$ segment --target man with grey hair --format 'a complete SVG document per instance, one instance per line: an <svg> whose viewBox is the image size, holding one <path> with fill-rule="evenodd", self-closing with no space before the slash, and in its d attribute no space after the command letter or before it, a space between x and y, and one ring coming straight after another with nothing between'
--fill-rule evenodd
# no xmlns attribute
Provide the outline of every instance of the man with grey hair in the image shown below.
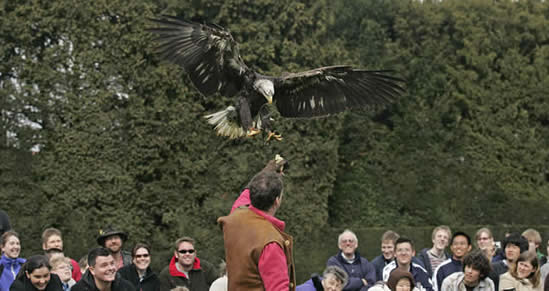
<svg viewBox="0 0 549 291"><path fill-rule="evenodd" d="M336 266L328 266L324 271L321 278L319 275L314 274L311 279L305 282L304 284L297 286L296 291L319 291L323 290L328 291L341 291L346 284L348 280L348 276L346 272L340 268Z"/></svg>
<svg viewBox="0 0 549 291"><path fill-rule="evenodd" d="M348 283L344 286L343 290L357 290L364 291L374 284L376 279L376 272L374 266L365 258L360 256L359 252L357 251L358 245L358 239L355 233L347 229L340 234L338 238L338 246L340 250L338 254L329 258L327 262L327 266L336 266L344 270L348 274L349 278Z"/></svg>

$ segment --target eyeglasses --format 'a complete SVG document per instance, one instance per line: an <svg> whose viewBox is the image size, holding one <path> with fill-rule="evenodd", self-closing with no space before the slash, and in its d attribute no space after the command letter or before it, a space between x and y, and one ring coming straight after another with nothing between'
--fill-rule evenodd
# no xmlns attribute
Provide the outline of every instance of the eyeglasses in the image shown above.
<svg viewBox="0 0 549 291"><path fill-rule="evenodd" d="M136 254L135 257L138 258L147 258L151 255L147 254Z"/></svg>
<svg viewBox="0 0 549 291"><path fill-rule="evenodd" d="M353 243L356 241L353 239L344 239L340 241L343 243Z"/></svg>
<svg viewBox="0 0 549 291"><path fill-rule="evenodd" d="M183 250L178 250L178 253L183 254L189 253L190 254L194 253L196 251L193 249L188 249L190 250L181 249Z"/></svg>

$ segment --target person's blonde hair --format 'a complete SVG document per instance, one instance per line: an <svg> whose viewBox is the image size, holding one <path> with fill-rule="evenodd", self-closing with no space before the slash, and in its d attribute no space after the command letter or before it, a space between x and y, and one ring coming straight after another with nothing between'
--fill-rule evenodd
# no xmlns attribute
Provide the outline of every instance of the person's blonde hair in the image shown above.
<svg viewBox="0 0 549 291"><path fill-rule="evenodd" d="M435 227L432 232L432 240L435 239L436 234L437 232L443 230L441 231L446 231L448 235L448 239L449 238L453 235L452 234L450 227L446 225L441 225L436 227Z"/></svg>
<svg viewBox="0 0 549 291"><path fill-rule="evenodd" d="M381 238L381 242L383 243L387 241L391 241L392 244L400 237L399 234L394 231L390 230L386 230L388 231L384 232Z"/></svg>
<svg viewBox="0 0 549 291"><path fill-rule="evenodd" d="M477 231L475 235L475 240L478 241L482 233L486 233L489 237L493 239L493 235L489 228L484 227L477 230Z"/></svg>
<svg viewBox="0 0 549 291"><path fill-rule="evenodd" d="M536 244L540 245L542 241L540 233L536 230L532 228L528 228L530 229L526 229L522 234L527 240L533 240Z"/></svg>
<svg viewBox="0 0 549 291"><path fill-rule="evenodd" d="M58 266L63 263L68 264L69 267L72 267L71 262L69 258L62 256L54 256L50 259L49 263L53 270L55 268Z"/></svg>

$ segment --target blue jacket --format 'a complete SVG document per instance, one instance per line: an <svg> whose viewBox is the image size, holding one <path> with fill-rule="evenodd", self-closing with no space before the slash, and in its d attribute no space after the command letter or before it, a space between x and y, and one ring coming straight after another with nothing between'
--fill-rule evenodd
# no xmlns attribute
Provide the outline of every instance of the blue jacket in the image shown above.
<svg viewBox="0 0 549 291"><path fill-rule="evenodd" d="M393 259L389 260L385 260L385 258L383 255L379 255L373 259L371 263L372 263L376 272L376 282L384 280L383 279L383 268L392 261L393 261Z"/></svg>
<svg viewBox="0 0 549 291"><path fill-rule="evenodd" d="M412 274L416 283L416 287L421 290L432 291L434 290L431 280L427 272L423 266L412 261L409 272ZM383 273L383 281L387 281L389 277L391 272L399 266L396 260L394 260L384 268ZM418 286L421 285L421 288Z"/></svg>
<svg viewBox="0 0 549 291"><path fill-rule="evenodd" d="M501 261L505 259L505 255L502 249L497 249L495 254L492 258L492 263L495 263Z"/></svg>
<svg viewBox="0 0 549 291"><path fill-rule="evenodd" d="M15 278L21 267L21 266L26 260L22 258L17 258L15 259L9 258L4 255L2 255L0 259L0 266L3 270L0 276L0 291L8 291Z"/></svg>
<svg viewBox="0 0 549 291"><path fill-rule="evenodd" d="M318 275L313 274L312 278L307 281L304 283L296 287L296 291L320 291L324 290L322 285L321 284L322 278Z"/></svg>
<svg viewBox="0 0 549 291"><path fill-rule="evenodd" d="M343 290L347 291L356 290L365 291L369 289L369 287L374 285L376 277L376 272L373 265L364 258L359 255L358 251L355 251L355 258L354 263L350 264L344 259L341 250L337 255L330 257L327 262L327 266L334 265L339 267L346 271L349 276L349 281ZM368 286L364 286L362 279L366 279Z"/></svg>
<svg viewBox="0 0 549 291"><path fill-rule="evenodd" d="M460 272L463 271L462 264L462 262L451 257L451 258L441 263L437 269L435 271L433 275L433 279L434 285L435 290L440 290L443 280L450 275L456 272Z"/></svg>

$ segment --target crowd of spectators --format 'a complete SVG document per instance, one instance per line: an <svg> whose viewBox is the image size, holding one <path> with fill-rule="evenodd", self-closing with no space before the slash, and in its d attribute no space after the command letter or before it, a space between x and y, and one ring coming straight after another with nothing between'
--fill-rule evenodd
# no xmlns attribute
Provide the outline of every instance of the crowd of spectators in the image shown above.
<svg viewBox="0 0 549 291"><path fill-rule="evenodd" d="M10 229L9 223L0 237L1 256L0 261L0 291L34 291L38 290L55 291L160 291L187 291L191 290L204 291L213 290L209 287L219 277L214 267L206 261L198 259L194 240L189 237L179 238L174 245L173 257L168 265L158 275L150 269L151 257L151 249L149 245L142 243L135 244L131 252L124 251L123 247L128 235L123 231L108 227L100 233L97 239L98 246L92 249L77 262L63 254L63 240L61 231L55 228L46 228L42 234L42 246L44 253L32 256L26 259L20 257L21 247L18 233Z"/></svg>
<svg viewBox="0 0 549 291"><path fill-rule="evenodd" d="M428 291L549 291L549 265L546 257L541 251L542 240L539 232L533 229L528 229L521 233L507 233L501 242L496 242L492 233L488 228L480 228L473 238L463 231L454 232L447 226L442 225L432 229L432 247L423 248L418 254L412 240L402 236L391 230L386 231L381 238L381 254L370 262L358 253L358 237L350 230L346 230L340 234L338 241L339 252L327 260L327 267L336 266L347 273L348 277L340 290L381 291L409 290ZM309 283L297 286L297 290L314 290L301 288ZM549 253L549 242L546 249Z"/></svg>
<svg viewBox="0 0 549 291"><path fill-rule="evenodd" d="M290 290L306 291L323 290L338 291L342 290L379 291L411 290L420 291L520 291L524 290L549 291L549 267L547 256L542 253L542 241L540 233L532 228L520 233L507 233L501 241L496 242L492 233L488 228L480 228L472 238L465 232L457 231L453 233L449 227L442 225L434 228L432 232L432 245L416 253L415 242L389 229L380 238L380 254L370 261L358 252L358 236L352 230L344 230L338 237L338 252L327 259L326 268L321 275L314 274L301 285L286 287ZM64 256L62 232L54 228L45 229L42 234L42 248L44 253L24 259L20 257L21 246L18 233L10 229L9 220L3 215L0 243L2 255L0 259L0 291L32 291L36 290L61 291L126 291L137 290L142 291L229 290L229 285L224 263L218 268L198 257L194 239L187 237L182 237L176 240L173 246L173 255L168 265L157 274L150 267L152 257L150 245L137 243L129 253L123 249L128 236L124 231L109 227L102 231L97 238L98 247L93 249L78 261ZM263 290L280 290L275 287L268 287Z"/></svg>

